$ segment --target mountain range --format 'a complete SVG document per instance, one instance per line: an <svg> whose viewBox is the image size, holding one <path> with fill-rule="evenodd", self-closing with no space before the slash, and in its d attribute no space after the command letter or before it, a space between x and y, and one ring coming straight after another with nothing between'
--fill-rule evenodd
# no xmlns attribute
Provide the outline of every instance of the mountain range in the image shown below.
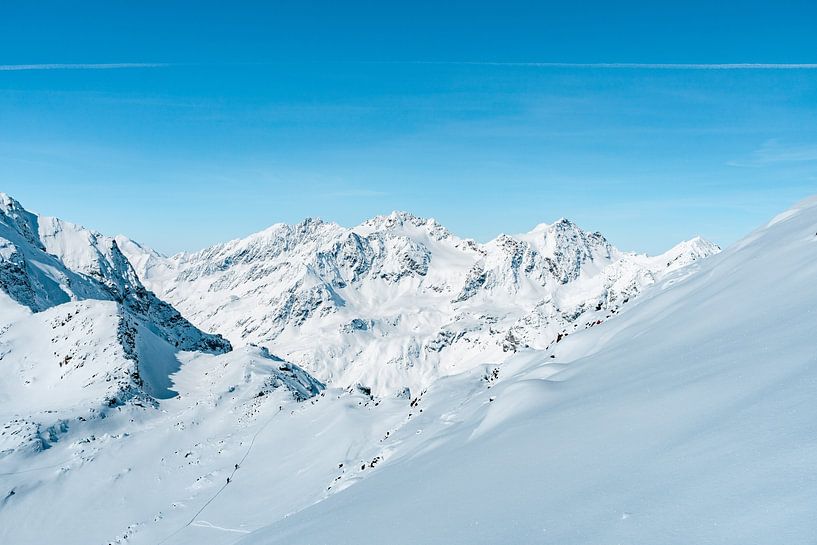
<svg viewBox="0 0 817 545"><path fill-rule="evenodd" d="M352 229L310 218L296 225L277 224L261 232L196 252L166 257L120 236L116 240L143 283L199 327L221 333L235 345L254 344L274 347L276 352L328 382L344 387L362 386L380 395L395 395L405 390L419 391L438 378L467 370L479 364L500 362L519 349L548 347L560 337L603 321L618 312L626 302L670 272L719 251L716 245L697 237L654 257L619 251L599 233L589 233L565 219L535 227L531 232L514 236L502 235L485 244L457 237L434 220L397 212L373 218Z"/></svg>
<svg viewBox="0 0 817 545"><path fill-rule="evenodd" d="M803 201L725 250L697 237L656 256L625 252L565 219L483 243L457 237L435 221L396 211L349 228L311 218L295 225L278 224L245 238L169 257L123 236L109 237L67 222L30 213L8 195L0 194L0 543L149 544L582 543L809 543L817 531L811 507L817 499L814 474L817 362L810 332L817 328L817 199Z"/></svg>

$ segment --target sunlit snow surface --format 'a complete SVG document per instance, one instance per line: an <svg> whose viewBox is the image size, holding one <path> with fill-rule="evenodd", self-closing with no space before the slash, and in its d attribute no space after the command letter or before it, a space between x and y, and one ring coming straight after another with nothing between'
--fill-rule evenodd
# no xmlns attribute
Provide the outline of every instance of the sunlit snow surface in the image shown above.
<svg viewBox="0 0 817 545"><path fill-rule="evenodd" d="M182 352L160 369L174 371L163 399L110 406L99 403L108 384L99 373L116 372L119 353L108 315L116 306L103 300L69 303L90 329L61 326L65 304L34 315L0 295L3 328L0 345L0 423L21 420L0 435L0 543L132 544L430 544L515 543L592 544L813 543L817 528L813 507L817 504L817 312L817 201L811 200L718 255L672 272L604 323L570 335L545 350L520 350L500 365L475 365L468 371L440 379L406 397L372 397L364 390L327 387L261 348L245 347L221 356ZM79 389L55 378L66 351L81 343L88 350L112 352L111 359L93 358L71 376L89 376ZM56 346L30 350L24 339L40 327Z"/></svg>
<svg viewBox="0 0 817 545"><path fill-rule="evenodd" d="M514 364L503 366L497 385L465 403L441 440L428 442L422 454L390 464L369 480L246 538L243 544L508 543L600 544L619 543L735 544L814 543L817 532L817 337L817 201L812 198L733 248L701 263L698 271L683 271L651 290L623 315L599 327L576 334L556 347L556 361L567 366L552 375L542 355L519 356ZM446 419L428 413L429 427L441 429Z"/></svg>

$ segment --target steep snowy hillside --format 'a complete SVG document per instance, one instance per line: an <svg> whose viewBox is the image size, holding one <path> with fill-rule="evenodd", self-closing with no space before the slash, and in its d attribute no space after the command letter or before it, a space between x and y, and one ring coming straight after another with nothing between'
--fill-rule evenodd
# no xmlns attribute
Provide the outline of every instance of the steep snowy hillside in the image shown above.
<svg viewBox="0 0 817 545"><path fill-rule="evenodd" d="M110 407L83 407L83 378L124 360L113 344L88 353L85 368L60 381L59 372L46 353L50 345L26 360L13 361L13 351L0 362L5 366L12 359L11 380L0 382L0 421L8 422L0 429L0 543L36 544L58 540L61 544L156 543L172 537L171 543L230 543L240 534L209 528L205 514L199 519L197 512L217 496L231 504L234 517L245 517L250 529L260 527L269 516L279 517L321 499L336 470L335 461L355 453L355 444L368 440L387 423L343 416L340 403L320 413L325 423L334 423L339 429L326 435L327 443L314 441L317 431L301 413L325 388L304 371L260 349L248 347L225 354L182 353L173 376L173 397L143 400ZM40 384L30 390L13 383L20 367L22 372L38 372ZM248 511L241 498L256 497L261 509ZM307 460L331 458L333 463L311 468ZM34 419L51 416L51 420L36 424ZM201 534L217 539L201 541ZM250 479L240 479L239 468ZM378 430L367 433L364 424ZM227 489L228 477L236 482ZM357 435L346 435L353 428Z"/></svg>
<svg viewBox="0 0 817 545"><path fill-rule="evenodd" d="M521 352L501 366L492 388L467 397L452 408L450 379L436 382L413 409L427 409L408 427L385 443L403 450L368 479L239 542L246 545L359 544L627 543L634 544L810 544L817 535L817 474L814 470L817 459L817 342L813 341L817 325L817 199L811 199L784 213L724 253L669 276L602 326L579 332L546 351Z"/></svg>
<svg viewBox="0 0 817 545"><path fill-rule="evenodd" d="M381 395L420 391L438 377L457 373L485 363L499 363L521 348L545 348L565 334L594 325L618 312L625 302L671 271L719 251L717 247L697 237L655 257L619 252L598 233L588 233L564 219L518 236L503 235L485 245L456 237L438 223L400 212L374 218L351 230L312 218L294 226L279 224L256 234L197 252L165 258L120 236L117 240L146 285L174 305L198 327L223 334L237 345L252 343L268 346L325 380L339 386L361 385Z"/></svg>
<svg viewBox="0 0 817 545"><path fill-rule="evenodd" d="M143 406L176 394L170 388L169 376L180 368L176 353L186 349L220 354L230 349L229 343L219 336L202 333L169 305L144 288L114 240L57 219L37 216L6 195L0 194L0 387L0 424L4 425L0 440L0 454L22 450L44 450L65 431L68 420L104 418L107 411L129 401Z"/></svg>
<svg viewBox="0 0 817 545"><path fill-rule="evenodd" d="M119 249L115 240L84 228L55 218L39 216L27 211L17 201L0 192L0 289L18 303L36 312L70 301L85 300L107 300L117 302L129 317L137 319L152 332L182 350L199 350L221 352L230 350L230 344L218 335L204 334L186 320L170 305L159 299L143 286L128 260Z"/></svg>
<svg viewBox="0 0 817 545"><path fill-rule="evenodd" d="M100 521L112 508L108 495L112 480L129 484L127 496L149 482L155 494L146 494L148 510L159 504L155 498L171 496L172 490L150 482L157 464L184 479L200 461L166 449L171 442L157 428L172 434L199 425L200 408L224 405L231 407L214 426L220 430L220 442L213 447L220 453L244 449L242 427L265 405L275 403L278 411L318 395L325 386L298 367L270 354L265 348L248 347L230 353L230 344L219 336L203 333L143 286L114 240L61 220L31 214L10 197L0 193L0 434L0 543L33 544L57 540L62 543L111 543L133 532L124 521L141 510L125 501L125 509ZM192 385L185 382L184 366L192 366ZM107 475L106 463L120 467L116 476ZM152 447L166 455L149 458ZM236 412L231 404L238 399L241 404ZM133 466L120 468L123 459ZM177 465L163 463L171 457ZM231 442L234 433L243 439ZM116 452L125 444L126 454Z"/></svg>

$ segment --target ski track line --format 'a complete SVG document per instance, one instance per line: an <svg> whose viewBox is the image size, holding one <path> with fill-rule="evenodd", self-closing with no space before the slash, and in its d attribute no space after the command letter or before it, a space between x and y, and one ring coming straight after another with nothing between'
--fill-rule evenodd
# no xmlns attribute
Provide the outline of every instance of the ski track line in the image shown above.
<svg viewBox="0 0 817 545"><path fill-rule="evenodd" d="M281 413L283 409L280 409L270 417L253 435L250 443L242 458L237 465L239 467L234 467L227 480L218 490L194 515L189 521L172 533L156 544L162 545L195 523L199 515L222 493L231 482L233 477L249 455L253 448L257 438L277 415ZM210 525L201 527L210 527L225 530L224 528L216 527L209 523L205 523ZM230 531L237 531L235 530L227 530Z"/></svg>
<svg viewBox="0 0 817 545"><path fill-rule="evenodd" d="M0 476L11 476L20 474L25 473L44 470L62 466L68 464L76 459L74 458L67 460L52 465L26 469L12 472L0 472Z"/></svg>
<svg viewBox="0 0 817 545"><path fill-rule="evenodd" d="M192 526L206 528L214 529L223 531L236 533L247 534L252 533L247 530L236 529L223 527L215 525L207 521L203 520L197 520L191 524Z"/></svg>

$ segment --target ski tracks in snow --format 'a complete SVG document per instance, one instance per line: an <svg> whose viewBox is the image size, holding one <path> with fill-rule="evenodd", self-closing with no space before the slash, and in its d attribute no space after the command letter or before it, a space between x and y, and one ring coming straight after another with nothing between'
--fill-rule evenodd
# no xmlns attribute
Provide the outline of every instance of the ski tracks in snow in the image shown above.
<svg viewBox="0 0 817 545"><path fill-rule="evenodd" d="M225 483L217 490L215 494L208 499L189 521L159 542L157 545L163 545L187 528L193 526L240 533L250 533L247 531L227 528L216 526L207 521L198 520L199 515L212 503L218 498L221 494L231 483L236 473L250 454L253 448L257 438L283 409L279 408L270 418L265 421L253 435L249 444L244 454L238 463L234 467L227 478Z"/></svg>

